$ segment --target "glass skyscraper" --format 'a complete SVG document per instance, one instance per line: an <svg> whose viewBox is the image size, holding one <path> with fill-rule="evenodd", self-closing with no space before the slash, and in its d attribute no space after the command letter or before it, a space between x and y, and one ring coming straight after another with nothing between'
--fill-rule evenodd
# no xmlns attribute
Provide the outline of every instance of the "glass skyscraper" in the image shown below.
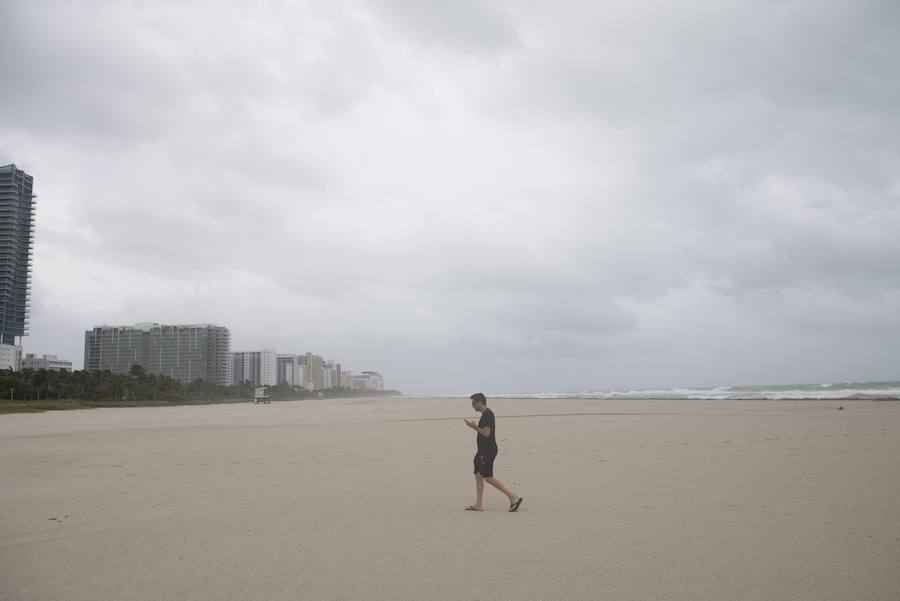
<svg viewBox="0 0 900 601"><path fill-rule="evenodd" d="M29 310L30 280L32 265L35 197L33 193L33 177L12 164L0 166L0 344L16 345L16 338L27 335Z"/></svg>

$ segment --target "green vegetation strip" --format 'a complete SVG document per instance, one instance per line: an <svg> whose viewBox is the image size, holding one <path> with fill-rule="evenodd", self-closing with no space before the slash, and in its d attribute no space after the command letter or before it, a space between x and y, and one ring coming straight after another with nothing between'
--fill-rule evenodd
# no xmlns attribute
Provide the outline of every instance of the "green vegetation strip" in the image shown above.
<svg viewBox="0 0 900 601"><path fill-rule="evenodd" d="M111 407L165 406L247 402L253 399L255 385L248 381L231 387L208 383L201 379L188 383L182 383L169 377L148 373L137 364L126 374L116 374L109 371L52 371L44 370L0 371L0 414ZM303 389L281 385L268 387L268 394L274 401L398 394L398 391L356 391L337 389L310 392Z"/></svg>

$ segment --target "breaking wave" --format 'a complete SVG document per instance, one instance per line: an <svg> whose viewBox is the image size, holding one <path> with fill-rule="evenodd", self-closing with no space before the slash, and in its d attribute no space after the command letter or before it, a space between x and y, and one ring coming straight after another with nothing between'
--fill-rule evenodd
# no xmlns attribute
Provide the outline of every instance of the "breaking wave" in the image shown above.
<svg viewBox="0 0 900 601"><path fill-rule="evenodd" d="M727 400L750 399L773 400L808 399L900 399L900 381L882 381L880 382L852 382L782 385L732 386L701 388L670 388L605 390L570 392L518 393L499 394L495 393L491 396L498 396L524 398L552 398L647 399L686 399Z"/></svg>

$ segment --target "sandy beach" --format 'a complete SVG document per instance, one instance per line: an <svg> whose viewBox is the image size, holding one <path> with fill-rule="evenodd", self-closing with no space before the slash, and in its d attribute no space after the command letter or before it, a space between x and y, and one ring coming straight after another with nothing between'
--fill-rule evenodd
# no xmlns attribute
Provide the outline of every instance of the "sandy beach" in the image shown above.
<svg viewBox="0 0 900 601"><path fill-rule="evenodd" d="M520 513L506 513L506 497L488 488L485 513L463 511L475 499L471 463L476 441L462 419L474 417L467 399L422 399L408 397L152 408L106 409L0 416L0 598L8 601L226 599L554 601L567 599L900 600L900 402L844 401L647 401L492 399L500 448L494 474L526 498Z"/></svg>

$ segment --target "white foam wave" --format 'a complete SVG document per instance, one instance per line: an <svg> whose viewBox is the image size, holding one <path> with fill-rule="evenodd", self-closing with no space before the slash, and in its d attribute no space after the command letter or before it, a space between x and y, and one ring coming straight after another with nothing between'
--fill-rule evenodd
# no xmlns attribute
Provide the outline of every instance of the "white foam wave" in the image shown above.
<svg viewBox="0 0 900 601"><path fill-rule="evenodd" d="M570 392L517 393L493 394L492 396L545 399L587 398L612 399L685 399L708 400L734 400L743 399L776 400L818 399L825 400L852 399L900 399L900 383L869 382L865 383L821 384L789 386L766 386L734 387L724 386L709 388L687 388L683 387L640 389L605 390Z"/></svg>

